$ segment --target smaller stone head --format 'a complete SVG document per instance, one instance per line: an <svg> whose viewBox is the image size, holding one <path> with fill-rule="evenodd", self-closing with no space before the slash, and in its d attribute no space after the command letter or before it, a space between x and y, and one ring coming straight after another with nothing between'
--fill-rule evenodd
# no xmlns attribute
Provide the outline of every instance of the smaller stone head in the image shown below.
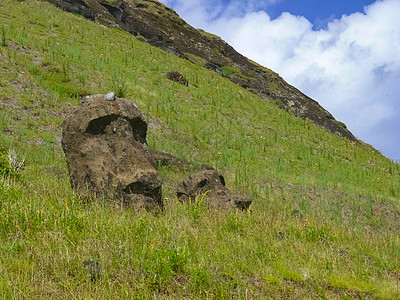
<svg viewBox="0 0 400 300"><path fill-rule="evenodd" d="M193 204L193 200L199 196L203 195L207 198L209 206L216 208L231 208L248 209L252 201L251 198L232 193L225 185L225 178L215 170L205 170L191 175L182 181L177 187L177 196L180 201Z"/></svg>

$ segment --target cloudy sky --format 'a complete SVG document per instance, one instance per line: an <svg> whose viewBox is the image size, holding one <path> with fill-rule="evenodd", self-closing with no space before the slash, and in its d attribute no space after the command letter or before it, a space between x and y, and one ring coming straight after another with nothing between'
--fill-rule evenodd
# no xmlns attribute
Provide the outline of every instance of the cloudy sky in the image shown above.
<svg viewBox="0 0 400 300"><path fill-rule="evenodd" d="M216 34L220 36L242 54L277 72L287 81L317 101L334 115L336 119L344 122L357 138L371 144L385 155L395 160L400 160L400 0L265 0L160 0L171 7L187 22L193 26Z"/></svg>

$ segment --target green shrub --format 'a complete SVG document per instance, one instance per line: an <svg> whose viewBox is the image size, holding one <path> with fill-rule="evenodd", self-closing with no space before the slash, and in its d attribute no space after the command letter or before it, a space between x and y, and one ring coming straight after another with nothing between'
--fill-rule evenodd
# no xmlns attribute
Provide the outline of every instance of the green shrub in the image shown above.
<svg viewBox="0 0 400 300"><path fill-rule="evenodd" d="M220 68L222 69L221 70L224 76L228 77L234 73L238 72L234 67L228 66L224 66Z"/></svg>

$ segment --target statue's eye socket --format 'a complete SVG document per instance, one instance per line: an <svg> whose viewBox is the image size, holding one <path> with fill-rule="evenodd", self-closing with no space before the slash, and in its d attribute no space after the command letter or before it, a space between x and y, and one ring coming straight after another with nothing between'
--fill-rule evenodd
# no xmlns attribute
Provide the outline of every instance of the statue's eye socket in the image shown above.
<svg viewBox="0 0 400 300"><path fill-rule="evenodd" d="M118 118L123 118L118 115L107 115L90 121L85 131L86 134L95 135L101 135L105 134L106 128L112 123L118 120ZM143 144L147 144L146 138L147 130L147 125L145 121L138 117L136 118L126 119L131 127L133 132L133 136L135 140Z"/></svg>
<svg viewBox="0 0 400 300"><path fill-rule="evenodd" d="M93 135L101 135L105 133L105 131L106 127L112 123L113 121L117 120L119 116L117 115L108 115L90 121L87 128L86 127L85 133Z"/></svg>

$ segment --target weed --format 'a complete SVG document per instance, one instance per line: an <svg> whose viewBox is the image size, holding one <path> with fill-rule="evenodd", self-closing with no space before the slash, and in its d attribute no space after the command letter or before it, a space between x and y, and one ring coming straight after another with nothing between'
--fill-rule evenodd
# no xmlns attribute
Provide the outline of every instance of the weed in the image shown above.
<svg viewBox="0 0 400 300"><path fill-rule="evenodd" d="M21 174L19 173L23 170L25 163L25 159L20 157L17 153L15 149L11 148L7 151L4 149L0 149L0 175L1 175L13 178L19 178Z"/></svg>
<svg viewBox="0 0 400 300"><path fill-rule="evenodd" d="M236 72L236 69L230 66L224 66L220 68L222 69L221 70L224 76L228 77L232 74Z"/></svg>
<svg viewBox="0 0 400 300"><path fill-rule="evenodd" d="M319 227L319 228L314 225L307 225L305 229L305 233L306 239L312 242L314 242L326 239L328 235L328 228L326 227Z"/></svg>
<svg viewBox="0 0 400 300"><path fill-rule="evenodd" d="M210 276L206 270L204 268L200 267L201 268L196 269L193 274L193 278L191 281L191 285L194 290L196 290L199 295L201 295L205 294L208 289L209 291L210 286L210 282L211 280Z"/></svg>
<svg viewBox="0 0 400 300"><path fill-rule="evenodd" d="M221 66L221 71L223 75L223 76L228 77L232 76L230 75L235 75L240 77L244 79L251 80L251 78L244 75L240 72L240 70L234 67L228 66L223 66L222 68Z"/></svg>
<svg viewBox="0 0 400 300"><path fill-rule="evenodd" d="M123 79L122 74L121 75L120 71L114 71L114 72L112 75L112 88L116 95L116 97L123 98L127 96L128 91L128 87L126 83L125 79Z"/></svg>
<svg viewBox="0 0 400 300"><path fill-rule="evenodd" d="M7 242L7 251L12 255L20 254L23 250L24 247L22 242L17 241Z"/></svg>
<svg viewBox="0 0 400 300"><path fill-rule="evenodd" d="M147 260L143 267L146 272L146 279L150 286L154 289L158 291L163 291L167 289L173 277L183 272L188 259L186 253L180 249L175 249L171 248L167 249L162 248L156 245L151 244L149 248L149 252Z"/></svg>
<svg viewBox="0 0 400 300"><path fill-rule="evenodd" d="M242 231L244 228L244 224L241 218L238 214L237 212L230 212L228 216L226 222L227 222L227 226L229 230L237 232Z"/></svg>
<svg viewBox="0 0 400 300"><path fill-rule="evenodd" d="M2 34L1 45L2 47L6 47L7 46L6 37L5 27L3 24L2 29Z"/></svg>
<svg viewBox="0 0 400 300"><path fill-rule="evenodd" d="M278 87L276 83L274 82L269 82L268 85L268 91L271 93L276 93L278 91ZM275 102L278 106L283 104L282 103L280 100Z"/></svg>
<svg viewBox="0 0 400 300"><path fill-rule="evenodd" d="M126 97L128 92L128 88L125 82L123 81L119 81L119 82L114 84L113 89L115 92L116 97L122 98Z"/></svg>
<svg viewBox="0 0 400 300"><path fill-rule="evenodd" d="M192 217L194 221L199 221L202 215L207 211L208 207L207 198L206 196L208 192L207 190L204 194L198 194L195 199L189 199L188 212L188 214Z"/></svg>

